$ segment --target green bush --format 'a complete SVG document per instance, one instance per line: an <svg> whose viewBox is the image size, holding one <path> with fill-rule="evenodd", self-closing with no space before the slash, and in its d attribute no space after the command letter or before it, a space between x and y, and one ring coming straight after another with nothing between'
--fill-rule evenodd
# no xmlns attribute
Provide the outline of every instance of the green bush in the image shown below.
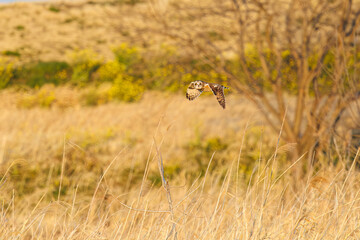
<svg viewBox="0 0 360 240"><path fill-rule="evenodd" d="M7 50L5 51L4 51L1 53L5 56L7 56L20 57L21 55L19 51L15 51Z"/></svg>
<svg viewBox="0 0 360 240"><path fill-rule="evenodd" d="M85 49L83 50L77 51L70 54L71 61L72 71L71 81L74 85L82 87L89 83L91 80L92 73L94 73L101 65L103 61L101 57L93 51L91 50Z"/></svg>
<svg viewBox="0 0 360 240"><path fill-rule="evenodd" d="M60 12L60 8L59 8L55 6L50 6L49 8L49 12L50 11L57 13Z"/></svg>
<svg viewBox="0 0 360 240"><path fill-rule="evenodd" d="M22 25L18 25L14 28L17 30L21 31L25 30L25 27Z"/></svg>
<svg viewBox="0 0 360 240"><path fill-rule="evenodd" d="M29 64L23 66L16 69L14 77L14 84L24 84L31 87L40 87L46 84L50 84L59 85L65 83L68 79L71 72L70 66L65 62L50 61L52 62L41 62Z"/></svg>
<svg viewBox="0 0 360 240"><path fill-rule="evenodd" d="M86 92L83 94L82 94L81 98L85 106L95 106L107 103L110 99L109 98L109 94L108 94L110 87L107 85L109 84L100 84L102 85L96 87L92 87L88 88Z"/></svg>
<svg viewBox="0 0 360 240"><path fill-rule="evenodd" d="M141 57L142 59L139 49L136 47L130 47L128 44L124 43L119 46L113 49L113 52L115 56L116 61L121 64L126 65L124 66L130 67L135 64L141 61Z"/></svg>
<svg viewBox="0 0 360 240"><path fill-rule="evenodd" d="M82 95L82 99L83 99L85 105L88 106L97 106L97 105L101 104L102 98L102 97L95 88L93 88L91 89Z"/></svg>

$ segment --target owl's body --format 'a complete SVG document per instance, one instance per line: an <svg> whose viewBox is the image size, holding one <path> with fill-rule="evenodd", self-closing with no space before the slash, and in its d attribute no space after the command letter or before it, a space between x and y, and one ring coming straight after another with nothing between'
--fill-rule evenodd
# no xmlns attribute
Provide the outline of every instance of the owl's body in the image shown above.
<svg viewBox="0 0 360 240"><path fill-rule="evenodd" d="M227 88L219 84L212 83L208 83L200 80L196 80L198 81L191 82L187 90L186 94L186 98L190 100L193 100L197 98L203 92L213 92L213 93L216 97L220 105L225 109L225 102L224 89Z"/></svg>

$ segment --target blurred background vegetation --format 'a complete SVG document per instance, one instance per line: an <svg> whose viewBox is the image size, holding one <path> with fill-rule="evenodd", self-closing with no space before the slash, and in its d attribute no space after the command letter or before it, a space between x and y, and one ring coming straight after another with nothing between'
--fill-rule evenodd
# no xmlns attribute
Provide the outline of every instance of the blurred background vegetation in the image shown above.
<svg viewBox="0 0 360 240"><path fill-rule="evenodd" d="M41 61L22 64L18 64L10 59L1 58L0 67L0 85L2 89L7 88L15 88L20 90L31 89L39 89L46 84L57 86L65 85L80 88L87 88L91 89L84 95L85 105L96 105L115 100L126 102L132 102L140 100L145 90L152 90L174 92L182 92L187 86L187 84L198 79L211 82L225 83L226 77L214 71L207 65L195 59L184 57L179 55L175 46L163 45L153 52L124 43L113 48L113 60L104 60L104 57L90 49L85 49L69 53L69 62L60 61L62 62L53 61L47 62ZM108 86L108 91L99 91L101 85Z"/></svg>
<svg viewBox="0 0 360 240"><path fill-rule="evenodd" d="M85 88L92 89L84 96L86 105L96 105L114 100L128 102L139 101L145 90L152 90L174 92L183 92L190 82L200 79L205 81L226 84L227 78L225 74L218 73L210 66L199 59L182 56L176 46L162 45L157 50L149 50L124 43L116 47L112 48L113 60L104 60L104 57L90 49L68 52L69 62L59 61L38 61L21 64L15 59L2 57L0 61L0 89L13 88L20 90L33 89L39 89L45 85L62 86L72 86L80 89ZM281 54L283 63L281 70L284 91L291 95L297 95L298 89L296 78L296 70L293 57L285 49ZM272 88L269 82L264 80L260 58L253 45L247 45L246 52L247 63L257 80L263 82L260 88L271 94ZM323 68L319 76L319 87L322 92L330 91L333 81L330 74L336 60L331 50L325 57L326 68ZM347 60L346 64L349 77L360 67L360 52L354 52ZM227 60L226 68L246 83L245 77L237 58ZM311 55L308 59L310 69L314 67L316 55ZM108 92L100 92L101 85L109 86ZM272 62L271 54L269 50L267 62ZM309 90L311 97L315 95L313 88ZM350 82L347 87L353 87Z"/></svg>

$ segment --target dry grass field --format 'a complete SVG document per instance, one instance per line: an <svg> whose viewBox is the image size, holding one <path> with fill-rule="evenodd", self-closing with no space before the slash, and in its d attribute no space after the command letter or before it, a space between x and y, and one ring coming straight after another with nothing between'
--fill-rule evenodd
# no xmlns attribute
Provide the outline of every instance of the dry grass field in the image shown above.
<svg viewBox="0 0 360 240"><path fill-rule="evenodd" d="M277 135L269 131L256 109L240 96L235 94L229 96L227 109L222 111L212 96L204 96L196 102L189 102L181 95L169 95L153 92L146 93L142 101L130 104L108 104L96 107L71 107L33 108L29 109L20 107L16 104L23 95L6 90L1 92L1 184L1 226L0 235L2 239L240 239L356 239L360 238L359 221L360 206L359 185L359 172L355 164L350 165L342 155L333 154L339 160L336 166L323 163L312 169L301 179L295 179L290 171L306 160L300 159L291 165L286 159L286 152L293 149L292 144L277 143ZM162 187L158 166L160 155L163 162L164 174L169 186L168 191ZM71 88L64 88L56 90L63 96L77 94ZM171 194L171 202L167 198L167 194Z"/></svg>
<svg viewBox="0 0 360 240"><path fill-rule="evenodd" d="M249 96L232 87L226 94L226 110L221 109L212 93L204 93L195 101L189 102L184 96L186 85L196 76L227 84L226 77L194 57L198 53L175 43L176 35L170 39L160 33L164 26L156 25L155 18L163 15L171 26L171 34L179 32L180 38L193 39L189 44L216 43L210 50L224 48L224 56L235 54L226 48L237 44L236 24L242 21L229 20L216 10L216 0L208 9L207 0L198 0L196 9L190 4L185 7L175 1L160 1L153 5L137 0L71 0L30 3L0 4L0 60L10 58L15 67L0 69L0 130L0 239L246 239L360 239L360 192L359 147L350 150L350 140L342 141L351 129L358 128L359 102L354 103L353 112L344 111L345 121L339 120L336 135L330 135L328 148L311 158L311 153L294 160L291 153L295 152L296 143L284 140L284 123L275 133L259 108L249 101ZM348 93L357 87L356 51L350 56L352 63L341 64L340 56L326 55L330 60L320 79L325 95L332 86L332 63L339 63L339 69L346 69L347 78L353 77L354 84L337 87ZM263 74L260 66L267 66L250 51L252 73L263 85L250 83L249 88L263 86L268 106L277 106L276 97L268 81L261 82ZM290 81L277 89L291 88L284 96L284 111L290 118L294 115L298 85ZM131 99L115 98L125 83L132 92ZM71 62L68 55L82 49L85 59ZM233 67L235 76L241 68L236 59L225 67ZM304 104L310 103L318 92L316 88ZM218 61L217 55L205 55L205 60ZM61 60L71 65L57 70ZM35 63L32 67L21 69L24 63ZM114 47L123 44L118 53L114 55ZM101 60L93 58L92 51L98 53ZM295 70L289 69L288 75L294 78ZM209 22L213 23L211 32L206 28ZM54 69L45 64L55 62ZM238 77L243 82L244 75L240 73ZM300 120L311 118L310 113ZM181 0L185 5L193 1ZM231 10L231 3L223 8ZM173 19L171 11L178 11ZM344 77L339 70L338 79ZM161 55L163 50L169 55ZM311 61L311 56L303 62Z"/></svg>

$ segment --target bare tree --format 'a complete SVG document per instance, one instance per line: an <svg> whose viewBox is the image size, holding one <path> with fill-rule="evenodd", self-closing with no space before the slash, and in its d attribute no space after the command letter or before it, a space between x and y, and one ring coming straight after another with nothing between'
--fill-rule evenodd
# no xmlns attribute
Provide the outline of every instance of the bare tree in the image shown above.
<svg viewBox="0 0 360 240"><path fill-rule="evenodd" d="M274 130L278 131L284 118L284 141L297 143L297 148L293 154L294 160L305 152L313 153L315 149L321 149L332 135L339 119L350 103L359 98L360 77L356 75L357 60L356 33L358 29L360 12L359 3L355 4L350 0L289 0L279 1L273 0L213 1L205 1L171 2L158 8L158 2L151 2L150 6L159 27L151 30L173 40L178 44L191 51L219 73L226 75L230 86L240 92L259 107L268 122ZM287 99L293 99L293 103L289 103ZM294 97L286 98L287 93Z"/></svg>

